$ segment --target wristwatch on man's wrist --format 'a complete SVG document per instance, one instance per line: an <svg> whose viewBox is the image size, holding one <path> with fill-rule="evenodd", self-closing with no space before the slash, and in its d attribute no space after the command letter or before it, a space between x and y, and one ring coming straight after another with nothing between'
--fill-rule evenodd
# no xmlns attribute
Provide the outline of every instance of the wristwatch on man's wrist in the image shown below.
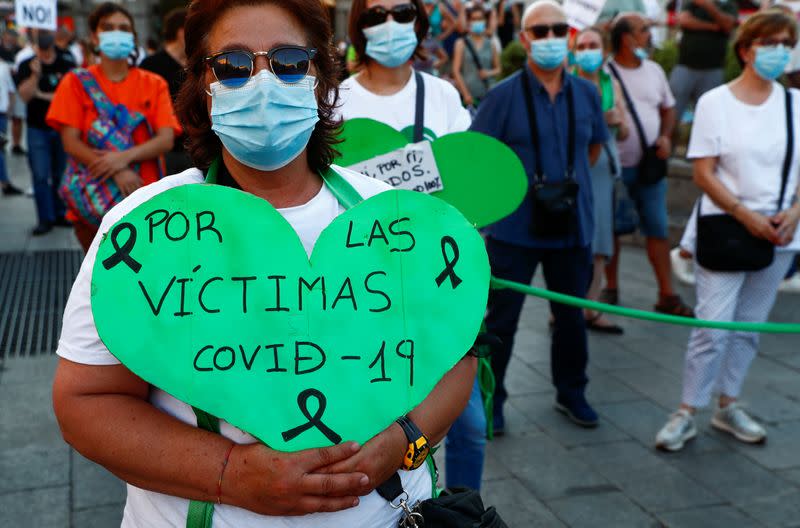
<svg viewBox="0 0 800 528"><path fill-rule="evenodd" d="M408 441L408 446L403 461L403 470L413 470L419 468L425 461L430 451L430 446L428 438L424 435L415 423L406 416L402 416L395 421L402 427Z"/></svg>

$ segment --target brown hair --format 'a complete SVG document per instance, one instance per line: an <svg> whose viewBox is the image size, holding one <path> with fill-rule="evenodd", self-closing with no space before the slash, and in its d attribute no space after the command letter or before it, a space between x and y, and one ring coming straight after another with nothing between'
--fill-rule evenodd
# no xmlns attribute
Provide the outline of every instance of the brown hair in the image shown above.
<svg viewBox="0 0 800 528"><path fill-rule="evenodd" d="M350 11L348 30L348 34L351 43L356 53L357 60L359 65L364 65L372 59L365 54L367 42L363 33L360 19L362 15L367 9L367 0L353 0ZM416 8L417 13L415 23L415 32L417 37L418 45L414 53L414 57L424 60L426 57L422 44L427 36L430 24L428 16L424 6L422 0L409 0Z"/></svg>
<svg viewBox="0 0 800 528"><path fill-rule="evenodd" d="M579 31L574 37L572 41L572 47L573 49L577 47L578 38L582 35L586 33L593 33L597 34L600 38L603 51L607 51L610 47L610 40L608 34L601 29L600 27L596 26L589 26Z"/></svg>
<svg viewBox="0 0 800 528"><path fill-rule="evenodd" d="M95 8L90 14L88 18L88 22L91 33L96 33L102 19L109 17L117 13L121 13L129 19L135 36L136 32L134 18L128 10L119 4L112 2L104 2Z"/></svg>
<svg viewBox="0 0 800 528"><path fill-rule="evenodd" d="M306 32L309 46L318 49L314 61L317 83L316 94L319 118L306 149L310 169L317 172L327 169L338 154L334 147L338 142L340 123L334 116L334 110L338 100L338 82L339 68L336 61L336 51L333 46L330 23L322 3L318 0L193 0L189 7L185 27L185 42L187 54L186 78L176 99L176 111L187 138L187 148L196 167L206 169L221 153L222 143L212 130L207 108L206 64L204 59L213 51L208 49L208 37L215 23L231 8L245 6L276 5L294 18Z"/></svg>
<svg viewBox="0 0 800 528"><path fill-rule="evenodd" d="M757 13L751 16L741 25L736 34L733 45L736 57L741 67L746 66L741 56L744 51L748 50L757 39L776 34L787 29L792 39L796 42L798 33L797 26L795 20L779 9L770 8L772 9Z"/></svg>
<svg viewBox="0 0 800 528"><path fill-rule="evenodd" d="M165 42L171 42L177 40L178 32L184 27L187 15L187 10L184 8L175 8L167 13L163 21L163 27L162 32Z"/></svg>

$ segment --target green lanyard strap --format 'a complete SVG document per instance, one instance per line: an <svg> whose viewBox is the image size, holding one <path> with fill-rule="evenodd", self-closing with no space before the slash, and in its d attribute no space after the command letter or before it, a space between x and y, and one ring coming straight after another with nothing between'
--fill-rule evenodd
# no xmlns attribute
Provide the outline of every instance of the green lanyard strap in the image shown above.
<svg viewBox="0 0 800 528"><path fill-rule="evenodd" d="M320 175L331 192L344 209L350 209L364 199L347 180L332 168L329 168ZM186 528L213 528L214 503L192 500L189 504L187 515ZM197 419L197 427L218 434L220 434L219 419L197 408L192 407ZM221 162L220 158L216 158L209 167L205 180L206 184L216 184L218 180L218 173Z"/></svg>

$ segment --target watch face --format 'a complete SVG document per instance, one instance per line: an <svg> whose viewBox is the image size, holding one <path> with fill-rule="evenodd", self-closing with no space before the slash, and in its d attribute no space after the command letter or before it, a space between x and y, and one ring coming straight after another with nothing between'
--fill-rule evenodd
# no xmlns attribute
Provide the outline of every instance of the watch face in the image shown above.
<svg viewBox="0 0 800 528"><path fill-rule="evenodd" d="M409 444L409 448L406 454L405 463L406 468L413 470L419 468L425 461L430 451L430 446L427 439L423 436L413 443Z"/></svg>

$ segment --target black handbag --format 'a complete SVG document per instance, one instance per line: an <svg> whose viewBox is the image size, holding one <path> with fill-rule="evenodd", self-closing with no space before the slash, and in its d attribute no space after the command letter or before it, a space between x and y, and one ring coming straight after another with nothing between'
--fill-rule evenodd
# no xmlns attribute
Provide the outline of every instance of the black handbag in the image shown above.
<svg viewBox="0 0 800 528"><path fill-rule="evenodd" d="M659 158L657 154L657 147L653 145L647 146L644 130L632 99L617 69L613 64L609 62L608 67L620 85L623 95L628 107L639 138L642 151L642 157L638 166L637 177L638 182L645 185L651 185L659 182L666 177L668 170L667 160Z"/></svg>
<svg viewBox="0 0 800 528"><path fill-rule="evenodd" d="M506 524L500 517L494 507L485 508L479 493L473 489L462 488L450 491L445 491L438 497L425 500L415 505L407 504L408 494L403 490L401 479L398 473L394 473L390 478L376 489L379 495L389 502L392 508L401 509L405 512L399 523L398 528L507 528Z"/></svg>
<svg viewBox="0 0 800 528"><path fill-rule="evenodd" d="M579 225L577 216L579 185L574 176L575 146L575 132L574 99L571 87L567 87L568 123L568 166L564 180L551 182L547 181L542 169L542 159L535 108L533 97L527 72L522 71L522 79L531 137L535 150L534 170L535 180L529 189L532 206L531 223L529 227L530 233L536 238L569 238L577 233Z"/></svg>
<svg viewBox="0 0 800 528"><path fill-rule="evenodd" d="M697 204L697 226L696 259L701 266L712 271L727 272L757 271L768 267L774 260L775 246L769 241L751 234L744 225L728 214L701 215L702 196ZM794 136L791 95L789 91L785 89L787 144L783 167L781 187L777 204L777 212L782 209L793 154Z"/></svg>

